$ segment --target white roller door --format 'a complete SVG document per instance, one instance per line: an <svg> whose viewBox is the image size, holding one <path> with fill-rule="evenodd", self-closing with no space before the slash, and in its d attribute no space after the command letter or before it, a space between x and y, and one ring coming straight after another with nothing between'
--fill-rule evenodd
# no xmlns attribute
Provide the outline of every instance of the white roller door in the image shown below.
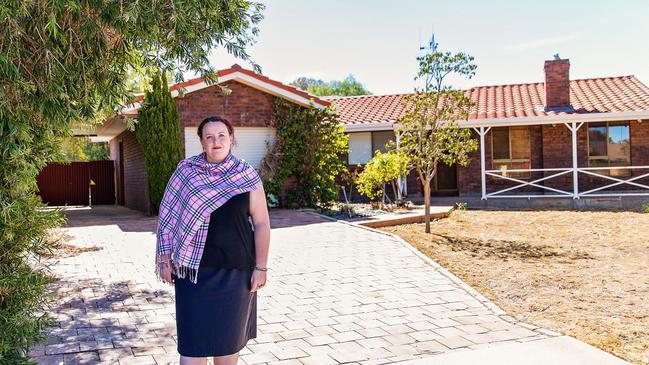
<svg viewBox="0 0 649 365"><path fill-rule="evenodd" d="M348 157L348 164L351 165L361 164L365 164L370 161L373 155L372 150L372 132L355 132L348 134L349 138L348 142L350 150Z"/></svg>
<svg viewBox="0 0 649 365"><path fill-rule="evenodd" d="M235 130L235 139L239 145L233 147L232 151L234 155L249 162L253 167L258 168L262 160L265 156L267 152L267 141L272 145L275 141L275 129L263 127L237 127ZM197 127L185 127L185 156L187 157L199 154L203 152L197 133Z"/></svg>

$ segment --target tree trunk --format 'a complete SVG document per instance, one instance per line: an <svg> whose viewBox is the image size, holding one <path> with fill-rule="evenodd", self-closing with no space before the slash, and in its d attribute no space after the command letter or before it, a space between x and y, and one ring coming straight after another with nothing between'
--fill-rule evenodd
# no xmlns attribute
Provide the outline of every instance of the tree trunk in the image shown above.
<svg viewBox="0 0 649 365"><path fill-rule="evenodd" d="M427 180L423 186L424 192L425 216L425 233L430 233L430 180Z"/></svg>
<svg viewBox="0 0 649 365"><path fill-rule="evenodd" d="M395 200L397 206L400 205L401 202L400 195L398 192L397 188L396 190L396 185L394 180L392 180L391 183Z"/></svg>

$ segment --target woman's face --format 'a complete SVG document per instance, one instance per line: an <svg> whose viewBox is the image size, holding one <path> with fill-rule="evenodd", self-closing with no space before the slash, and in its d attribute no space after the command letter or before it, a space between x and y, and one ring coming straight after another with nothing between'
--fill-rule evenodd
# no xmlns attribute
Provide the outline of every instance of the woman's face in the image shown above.
<svg viewBox="0 0 649 365"><path fill-rule="evenodd" d="M201 141L203 149L206 153L207 162L216 163L223 161L227 156L230 151L233 141L233 137L229 132L227 126L221 122L208 122L203 127Z"/></svg>

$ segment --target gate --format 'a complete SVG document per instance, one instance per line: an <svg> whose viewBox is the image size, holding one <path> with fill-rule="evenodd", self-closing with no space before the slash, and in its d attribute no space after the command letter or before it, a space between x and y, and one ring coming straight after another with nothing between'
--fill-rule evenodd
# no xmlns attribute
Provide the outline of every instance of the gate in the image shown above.
<svg viewBox="0 0 649 365"><path fill-rule="evenodd" d="M67 164L53 163L46 166L37 177L37 182L41 199L46 203L50 205L89 205L90 193L92 197L92 204L115 204L114 160L105 160L104 161L74 162Z"/></svg>

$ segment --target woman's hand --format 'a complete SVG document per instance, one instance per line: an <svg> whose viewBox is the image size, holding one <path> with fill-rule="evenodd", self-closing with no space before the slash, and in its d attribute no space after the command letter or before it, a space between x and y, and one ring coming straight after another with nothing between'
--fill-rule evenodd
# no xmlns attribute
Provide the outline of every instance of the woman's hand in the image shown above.
<svg viewBox="0 0 649 365"><path fill-rule="evenodd" d="M161 279L165 282L170 285L174 285L172 278L172 274L173 270L172 267L169 263L162 263L159 267L159 274Z"/></svg>
<svg viewBox="0 0 649 365"><path fill-rule="evenodd" d="M260 289L264 287L266 283L267 273L266 271L260 271L256 269L254 269L252 273L251 282L251 292L255 292Z"/></svg>

